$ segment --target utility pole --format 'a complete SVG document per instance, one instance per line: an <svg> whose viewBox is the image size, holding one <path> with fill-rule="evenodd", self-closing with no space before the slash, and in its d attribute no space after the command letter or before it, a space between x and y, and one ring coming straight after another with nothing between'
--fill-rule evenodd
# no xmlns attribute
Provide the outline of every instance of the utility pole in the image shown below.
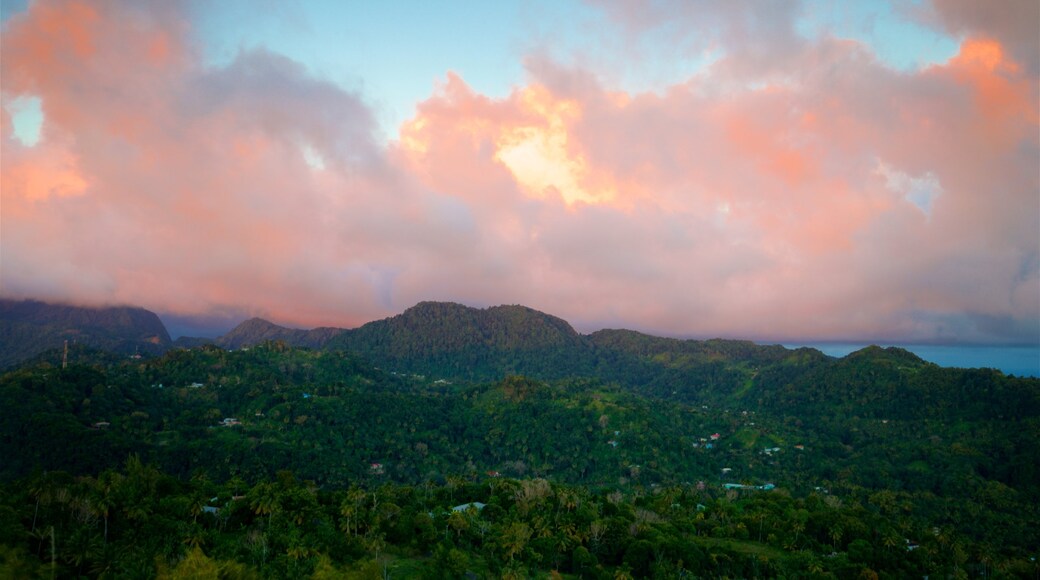
<svg viewBox="0 0 1040 580"><path fill-rule="evenodd" d="M68 344L68 340L64 340L64 349L62 361L62 367L64 370L67 366Z"/></svg>

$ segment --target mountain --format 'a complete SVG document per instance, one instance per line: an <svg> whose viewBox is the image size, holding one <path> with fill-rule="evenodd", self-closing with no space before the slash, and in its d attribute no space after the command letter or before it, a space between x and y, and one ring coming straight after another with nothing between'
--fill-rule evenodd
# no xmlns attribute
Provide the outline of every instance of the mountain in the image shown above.
<svg viewBox="0 0 1040 580"><path fill-rule="evenodd" d="M353 351L376 363L397 371L427 374L473 380L488 380L511 374L525 373L548 378L586 374L594 368L594 352L591 344L564 320L527 307L515 305L479 309L449 302L422 302L398 315L343 332L329 342L326 348Z"/></svg>
<svg viewBox="0 0 1040 580"><path fill-rule="evenodd" d="M257 317L247 320L217 339L182 337L171 343L164 327L155 314L139 308L87 309L32 301L20 302L5 301L2 335L7 339L2 362L6 366L29 358L46 349L60 347L65 339L80 340L92 347L117 353L159 354L169 348L193 348L211 344L227 349L236 349L279 340L291 346L356 352L378 365L401 373L431 375L448 379L486 381L513 374L525 374L548 380L576 376L599 376L625 383L648 394L676 394L694 401L706 389L728 393L737 390L757 368L792 356L791 351L779 346L760 346L748 341L720 340L697 341L656 337L628 330L605 330L581 336L565 320L521 305L506 305L480 309L449 302L422 302L398 315L349 330L327 327L306 330L283 327ZM802 363L827 359L821 353L804 348L800 355ZM684 382L679 392L673 388L676 382Z"/></svg>
<svg viewBox="0 0 1040 580"><path fill-rule="evenodd" d="M122 354L159 354L172 346L169 334L158 316L147 310L135 307L103 307L95 308L46 303L41 301L0 299L0 368L7 367L51 349L61 348L66 340L99 349Z"/></svg>
<svg viewBox="0 0 1040 580"><path fill-rule="evenodd" d="M590 342L600 348L619 351L650 360L669 367L677 367L721 361L736 362L746 362L752 364L766 364L778 362L790 355L791 351L779 345L763 346L750 341L717 339L705 340L687 340L658 337L629 330L606 329L595 332L588 336Z"/></svg>
<svg viewBox="0 0 1040 580"><path fill-rule="evenodd" d="M372 322L335 336L324 348L355 352L378 365L397 372L428 375L446 379L485 381L499 379L513 373L551 380L569 377L597 377L626 384L643 394L676 395L691 401L700 400L706 392L731 393L740 390L759 368L785 361L796 368L833 360L814 349L789 350L779 345L765 346L741 340L685 340L657 337L629 330L603 330L587 335L578 334L565 320L524 306L514 305L478 309L450 302L422 302L394 317Z"/></svg>
<svg viewBox="0 0 1040 580"><path fill-rule="evenodd" d="M212 341L218 346L230 349L237 349L254 345L269 341L282 341L292 346L315 348L322 348L333 338L343 332L343 329L324 327L308 330L283 327L259 318L252 318L240 324L226 334Z"/></svg>

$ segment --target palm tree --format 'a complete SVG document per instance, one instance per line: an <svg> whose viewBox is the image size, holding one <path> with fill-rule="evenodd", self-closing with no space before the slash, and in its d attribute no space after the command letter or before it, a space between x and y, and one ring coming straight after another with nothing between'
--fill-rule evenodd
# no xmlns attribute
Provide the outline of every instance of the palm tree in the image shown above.
<svg viewBox="0 0 1040 580"><path fill-rule="evenodd" d="M205 542L205 530L196 523L194 523L185 531L185 537L181 542L193 548L200 548Z"/></svg>
<svg viewBox="0 0 1040 580"><path fill-rule="evenodd" d="M68 475L61 472L46 472L36 476L30 481L29 488L30 496L36 500L31 531L35 531L40 505L46 506L55 501L64 502L68 497Z"/></svg>
<svg viewBox="0 0 1040 580"><path fill-rule="evenodd" d="M454 504L454 491L466 481L462 477L450 475L446 478L447 480L447 486L449 490L450 498L450 502Z"/></svg>
<svg viewBox="0 0 1040 580"><path fill-rule="evenodd" d="M829 531L830 538L832 539L832 548L837 550L841 539L844 533L843 528L838 524L834 524Z"/></svg>
<svg viewBox="0 0 1040 580"><path fill-rule="evenodd" d="M102 517L104 524L104 541L107 545L108 527L110 511L115 505L113 494L116 478L113 472L105 471L94 484L91 496L91 502L93 507L94 513Z"/></svg>
<svg viewBox="0 0 1040 580"><path fill-rule="evenodd" d="M268 527L270 526L274 513L280 511L281 505L278 491L273 484L266 482L257 485L251 491L250 506L258 516L268 516Z"/></svg>
<svg viewBox="0 0 1040 580"><path fill-rule="evenodd" d="M237 475L236 475L226 482L227 489L228 487L233 497L239 495L239 491L246 486L246 485L243 479Z"/></svg>
<svg viewBox="0 0 1040 580"><path fill-rule="evenodd" d="M882 534L881 542L883 546L889 549L893 549L900 544L899 537L894 533L891 532Z"/></svg>
<svg viewBox="0 0 1040 580"><path fill-rule="evenodd" d="M361 508L366 496L365 492L359 488L354 487L347 492L347 496L340 505L340 513L345 519L343 526L344 531L355 536L357 535L358 525L361 514Z"/></svg>
<svg viewBox="0 0 1040 580"><path fill-rule="evenodd" d="M203 513L206 503L205 499L199 491L194 491L189 497L189 512L193 518L193 524L197 522L198 515Z"/></svg>
<svg viewBox="0 0 1040 580"><path fill-rule="evenodd" d="M514 522L503 531L501 538L502 544L511 563L515 555L522 552L530 539L532 534L532 530L526 523L520 522Z"/></svg>
<svg viewBox="0 0 1040 580"><path fill-rule="evenodd" d="M30 533L36 532L36 523L38 515L40 503L46 497L49 501L49 486L46 477L46 473L40 475L36 475L29 481L29 490L30 496L36 500L35 504L33 520Z"/></svg>

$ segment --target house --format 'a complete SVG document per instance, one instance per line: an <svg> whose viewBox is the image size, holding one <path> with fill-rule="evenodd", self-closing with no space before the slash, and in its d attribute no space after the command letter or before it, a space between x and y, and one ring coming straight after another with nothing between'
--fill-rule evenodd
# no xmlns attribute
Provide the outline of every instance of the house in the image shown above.
<svg viewBox="0 0 1040 580"><path fill-rule="evenodd" d="M236 418L223 418L222 425L226 427L238 426L242 425L240 421Z"/></svg>
<svg viewBox="0 0 1040 580"><path fill-rule="evenodd" d="M719 440L721 436L719 433L715 433L711 435L710 434L710 439L713 441Z"/></svg>
<svg viewBox="0 0 1040 580"><path fill-rule="evenodd" d="M726 474L732 471L732 468L731 468L725 467L727 468L722 468L721 472L724 474Z"/></svg>
<svg viewBox="0 0 1040 580"><path fill-rule="evenodd" d="M615 440L611 440L607 442L607 443L613 447L617 448L618 442Z"/></svg>
<svg viewBox="0 0 1040 580"><path fill-rule="evenodd" d="M497 471L487 471L486 473L489 477L496 478L501 477L501 474Z"/></svg>
<svg viewBox="0 0 1040 580"><path fill-rule="evenodd" d="M110 427L110 423L105 421L100 421L102 422L97 422L92 425L92 428L100 430L107 429Z"/></svg>
<svg viewBox="0 0 1040 580"><path fill-rule="evenodd" d="M709 443L705 444L705 449L713 449L714 445L712 443Z"/></svg>
<svg viewBox="0 0 1040 580"><path fill-rule="evenodd" d="M454 512L465 512L472 508L476 509L478 511L482 510L486 504L479 502L472 502L463 504L453 507L452 510Z"/></svg>
<svg viewBox="0 0 1040 580"><path fill-rule="evenodd" d="M190 388L200 388L204 387L204 384L196 382L194 382L189 385Z"/></svg>
<svg viewBox="0 0 1040 580"><path fill-rule="evenodd" d="M723 485L724 489L731 490L760 490L767 491L775 489L775 484L769 483L759 486L731 483L727 483Z"/></svg>
<svg viewBox="0 0 1040 580"><path fill-rule="evenodd" d="M384 473L384 468L383 464L379 463L370 463L370 473L377 475L380 475Z"/></svg>
<svg viewBox="0 0 1040 580"><path fill-rule="evenodd" d="M301 397L305 399L309 399L313 396L311 394L307 393L303 393Z"/></svg>
<svg viewBox="0 0 1040 580"><path fill-rule="evenodd" d="M215 515L218 515L220 511L220 508L211 506L203 506L202 509L203 513L207 513Z"/></svg>
<svg viewBox="0 0 1040 580"><path fill-rule="evenodd" d="M794 448L797 450L803 450L805 449L804 445L799 444L794 446Z"/></svg>

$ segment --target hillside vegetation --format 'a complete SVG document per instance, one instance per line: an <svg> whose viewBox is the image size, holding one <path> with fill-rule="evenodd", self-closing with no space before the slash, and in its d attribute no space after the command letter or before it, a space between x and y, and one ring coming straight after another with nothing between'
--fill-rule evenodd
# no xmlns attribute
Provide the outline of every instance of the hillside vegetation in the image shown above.
<svg viewBox="0 0 1040 580"><path fill-rule="evenodd" d="M450 305L428 304L355 334L356 350L309 350L273 342L233 351L207 345L138 361L75 346L67 369L55 365L56 351L0 377L0 480L7 482L0 511L0 575L170 576L218 570L225 577L426 576L524 576L554 571L575 577L780 576L1024 575L1035 574L1040 498L1040 380L1009 377L995 371L942 369L899 349L868 348L842 359L737 341L681 341L611 330L583 337L559 320L513 306L474 313ZM546 342L561 354L555 367L543 359ZM456 330L465 337L455 344L433 339ZM450 508L473 501L487 505L467 511ZM475 380L503 369L526 372Z"/></svg>
<svg viewBox="0 0 1040 580"><path fill-rule="evenodd" d="M730 340L677 340L616 329L581 336L566 321L519 305L477 309L450 303L421 303L399 315L354 329L291 329L254 318L215 340L181 339L175 349L155 315L139 309L87 309L7 302L2 335L23 363L0 377L0 576L177 577L522 577L552 572L574 577L790 576L897 577L932 575L1028 576L1037 572L1035 547L1040 544L1040 381L1006 376L995 370L942 369L902 349L870 347L838 360L816 351Z"/></svg>

